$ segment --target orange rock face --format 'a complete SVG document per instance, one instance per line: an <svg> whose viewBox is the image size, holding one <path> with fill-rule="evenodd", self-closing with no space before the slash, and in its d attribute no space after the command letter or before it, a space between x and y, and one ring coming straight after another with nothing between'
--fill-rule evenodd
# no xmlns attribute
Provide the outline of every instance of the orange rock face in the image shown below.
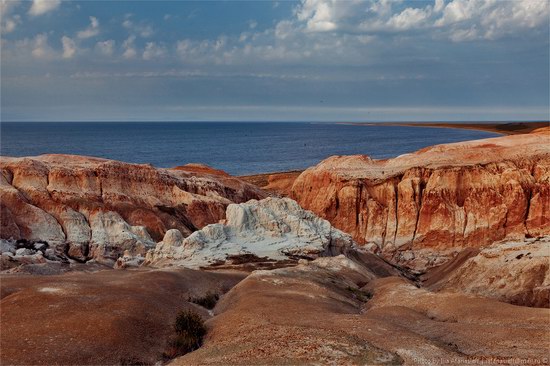
<svg viewBox="0 0 550 366"><path fill-rule="evenodd" d="M507 238L535 237L550 234L550 136L542 130L532 134L511 136L435 146L387 160L373 160L365 156L338 156L332 157L305 171L297 178L292 188L292 196L304 207L327 219L336 227L351 234L358 243L367 244L398 262L414 260L415 253L436 249L440 251L452 248L479 247ZM426 266L440 264L432 258L424 261Z"/></svg>
<svg viewBox="0 0 550 366"><path fill-rule="evenodd" d="M78 156L56 155L44 155L39 157L21 158L1 157L0 164L2 175L0 185L1 213L1 238L41 240L56 244L64 243L70 245L66 250L71 257L83 260L113 251L115 258L118 251L128 250L142 254L157 241L161 239L166 231L173 228L179 229L185 235L208 224L217 222L224 217L226 205L233 202L244 202L254 198L264 198L263 192L255 187L221 172L203 166L179 167L175 169L160 169L147 165L130 164L109 160Z"/></svg>

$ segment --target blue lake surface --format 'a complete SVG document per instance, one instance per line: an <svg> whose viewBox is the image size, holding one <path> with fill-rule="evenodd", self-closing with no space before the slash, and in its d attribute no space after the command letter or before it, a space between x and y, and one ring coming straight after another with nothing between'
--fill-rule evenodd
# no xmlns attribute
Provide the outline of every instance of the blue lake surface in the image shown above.
<svg viewBox="0 0 550 366"><path fill-rule="evenodd" d="M499 136L494 133L459 129L388 126L361 126L330 123L262 123L210 122L36 122L30 123L2 122L0 126L0 152L2 156L32 156L53 153L88 155L136 163L148 163L160 167L172 167L189 163L203 163L235 175L240 175L301 169L311 166L332 155L366 154L374 158L388 158L411 152L430 145Z"/></svg>

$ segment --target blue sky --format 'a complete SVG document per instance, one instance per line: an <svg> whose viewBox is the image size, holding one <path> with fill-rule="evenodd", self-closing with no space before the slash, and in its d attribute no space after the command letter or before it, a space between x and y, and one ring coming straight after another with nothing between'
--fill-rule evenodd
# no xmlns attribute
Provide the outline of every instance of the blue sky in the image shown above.
<svg viewBox="0 0 550 366"><path fill-rule="evenodd" d="M504 1L500 0L370 1L347 0L259 1L133 1L111 1L1 0L1 117L3 121L48 120L187 120L330 121L471 120L549 120L549 3L545 0Z"/></svg>

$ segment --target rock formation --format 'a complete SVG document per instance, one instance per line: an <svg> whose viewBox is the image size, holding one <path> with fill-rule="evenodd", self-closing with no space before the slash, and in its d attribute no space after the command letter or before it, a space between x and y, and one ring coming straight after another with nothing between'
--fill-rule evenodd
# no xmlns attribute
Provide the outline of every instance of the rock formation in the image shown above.
<svg viewBox="0 0 550 366"><path fill-rule="evenodd" d="M448 255L467 247L481 247L499 240L541 236L550 233L550 135L543 129L534 133L434 146L388 160L373 160L366 156L338 156L332 157L305 171L294 182L291 195L303 207L330 221L337 228L351 234L356 242L368 245L394 261L421 270L440 264L448 258L440 254Z"/></svg>
<svg viewBox="0 0 550 366"><path fill-rule="evenodd" d="M215 317L207 322L209 330L205 343L200 349L173 361L173 365L264 364L312 364L363 365L404 364L410 365L435 364L481 364L491 360L513 364L529 359L543 363L547 353L547 321L550 310L514 306L493 300L455 293L434 293L417 287L401 277L373 270L373 266L343 256L318 259L289 268L254 272L224 295L214 310Z"/></svg>
<svg viewBox="0 0 550 366"><path fill-rule="evenodd" d="M492 298L518 305L550 308L550 236L539 239L528 239L524 241L513 241L493 244L467 260L445 278L430 287L434 289L474 294Z"/></svg>
<svg viewBox="0 0 550 366"><path fill-rule="evenodd" d="M185 238L177 229L168 230L163 240L147 254L146 264L155 266L178 265L194 268L224 262L231 258L239 259L246 255L250 258L280 261L302 258L313 259L319 256L343 254L353 246L351 236L333 228L330 223L301 208L296 202L290 199L269 197L260 201L254 200L239 204L228 205L224 223L211 224Z"/></svg>
<svg viewBox="0 0 550 366"><path fill-rule="evenodd" d="M45 241L70 258L81 261L92 259L113 263L125 250L134 255L144 255L169 229L177 229L185 235L223 218L227 205L233 202L243 202L253 198L264 198L264 193L255 187L219 171L203 166L194 165L168 169L155 168L149 165L132 164L97 158L62 155L44 155L30 158L15 158L1 157L0 162L1 238L6 239L27 239L33 241Z"/></svg>

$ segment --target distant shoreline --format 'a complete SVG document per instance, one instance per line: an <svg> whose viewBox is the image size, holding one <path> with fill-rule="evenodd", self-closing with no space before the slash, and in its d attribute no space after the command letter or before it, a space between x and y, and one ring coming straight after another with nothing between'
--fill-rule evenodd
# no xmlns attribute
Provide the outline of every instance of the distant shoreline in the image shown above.
<svg viewBox="0 0 550 366"><path fill-rule="evenodd" d="M536 129L550 126L550 122L538 121L540 122L520 122L498 123L481 123L477 122L471 123L453 123L447 122L443 123L437 122L413 122L391 123L375 123L353 122L339 122L338 124L361 126L396 126L417 127L440 128L449 128L475 130L499 133L505 135L525 134L530 133Z"/></svg>
<svg viewBox="0 0 550 366"><path fill-rule="evenodd" d="M498 133L504 135L528 134L537 129L550 126L550 122L522 122L500 123L446 123L414 122L392 123L374 123L352 122L339 122L336 124L362 126L396 126L417 127L440 128L449 128L475 130ZM289 171L273 172L237 176L242 179L263 189L272 190L280 194L289 196L293 181L298 177L303 170L293 170Z"/></svg>

